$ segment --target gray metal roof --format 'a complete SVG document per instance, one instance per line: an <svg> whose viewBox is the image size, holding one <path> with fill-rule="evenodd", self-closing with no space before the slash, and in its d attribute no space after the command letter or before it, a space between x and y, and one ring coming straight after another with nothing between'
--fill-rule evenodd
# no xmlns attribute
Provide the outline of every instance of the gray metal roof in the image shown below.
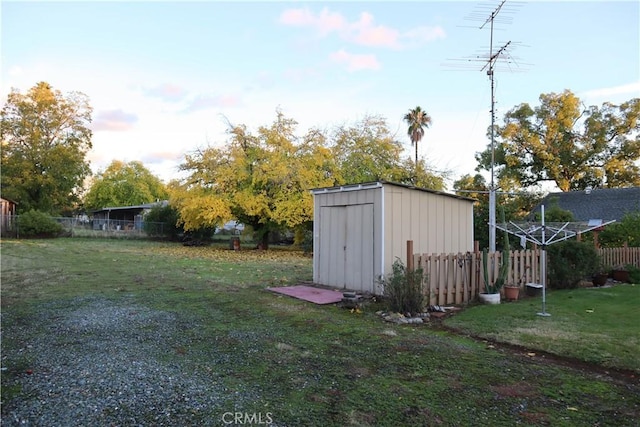
<svg viewBox="0 0 640 427"><path fill-rule="evenodd" d="M555 205L562 209L572 212L576 221L587 221L592 219L613 220L620 220L627 213L635 211L640 211L640 187L631 187L627 188L595 189L589 191L581 191L559 192L549 193L536 207L532 212L538 212L540 209L540 205L544 204L546 210Z"/></svg>
<svg viewBox="0 0 640 427"><path fill-rule="evenodd" d="M95 214L96 213L110 211L135 210L151 209L154 207L159 206L163 207L168 205L168 201L166 200L150 203L140 205L126 206L103 207L103 208L92 211L91 212Z"/></svg>
<svg viewBox="0 0 640 427"><path fill-rule="evenodd" d="M360 190L364 189L379 188L385 185L391 185L410 189L444 196L472 202L476 201L475 199L441 191L418 187L411 185L388 181L382 180L378 181L355 184L347 184L340 186L315 188L310 190L314 195L319 194L333 192L339 192Z"/></svg>

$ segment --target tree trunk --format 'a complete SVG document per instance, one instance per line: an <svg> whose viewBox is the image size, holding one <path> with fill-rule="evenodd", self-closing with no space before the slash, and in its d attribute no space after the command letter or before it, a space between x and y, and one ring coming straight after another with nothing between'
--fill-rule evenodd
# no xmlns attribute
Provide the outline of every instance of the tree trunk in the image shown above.
<svg viewBox="0 0 640 427"><path fill-rule="evenodd" d="M270 233L267 231L262 234L262 235L258 244L258 249L264 250L268 250L269 246L269 237Z"/></svg>

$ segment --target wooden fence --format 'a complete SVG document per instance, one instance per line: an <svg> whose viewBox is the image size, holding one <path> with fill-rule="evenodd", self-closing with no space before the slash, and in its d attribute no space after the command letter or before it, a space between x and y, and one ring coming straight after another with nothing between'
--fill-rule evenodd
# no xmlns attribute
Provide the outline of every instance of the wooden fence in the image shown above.
<svg viewBox="0 0 640 427"><path fill-rule="evenodd" d="M425 293L428 298L428 305L440 305L463 304L473 301L484 288L484 280L482 272L482 252L468 252L455 254L413 254L413 265L417 268L422 268L427 278L425 286ZM510 268L506 283L510 285L518 285L523 290L526 283L540 283L539 250L524 250L520 251L511 251ZM501 252L488 253L489 280L493 281L497 275L500 264Z"/></svg>
<svg viewBox="0 0 640 427"><path fill-rule="evenodd" d="M607 267L612 268L616 266L632 264L640 269L640 247L623 247L619 248L602 248L598 249L602 264Z"/></svg>
<svg viewBox="0 0 640 427"><path fill-rule="evenodd" d="M425 294L428 298L428 305L447 305L468 303L476 299L477 295L484 290L484 280L482 272L482 252L468 252L455 254L413 254L413 266L422 268L427 278L425 286ZM541 283L540 276L540 249L535 250L525 250L511 251L510 267L506 283L510 285L518 285L523 293L526 283ZM630 264L640 268L640 247L623 247L621 248L602 248L598 250L602 263L606 266L611 267ZM489 279L492 282L497 275L500 263L501 252L488 253Z"/></svg>

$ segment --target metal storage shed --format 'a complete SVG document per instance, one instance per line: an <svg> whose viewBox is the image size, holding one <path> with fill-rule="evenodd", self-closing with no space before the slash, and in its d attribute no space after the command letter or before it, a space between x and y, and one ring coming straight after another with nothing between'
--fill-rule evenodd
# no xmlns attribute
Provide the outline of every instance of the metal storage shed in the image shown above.
<svg viewBox="0 0 640 427"><path fill-rule="evenodd" d="M313 282L318 284L361 292L383 293L379 280L391 271L393 262L399 257L406 266L406 240L413 240L415 253L452 253L473 251L474 240L473 231L473 199L389 182L380 181L371 183L314 189L314 215Z"/></svg>

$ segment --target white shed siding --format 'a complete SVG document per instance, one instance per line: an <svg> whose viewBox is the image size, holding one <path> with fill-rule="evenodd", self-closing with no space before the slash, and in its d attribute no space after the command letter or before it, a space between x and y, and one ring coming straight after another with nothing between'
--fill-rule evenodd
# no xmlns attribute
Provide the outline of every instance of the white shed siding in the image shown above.
<svg viewBox="0 0 640 427"><path fill-rule="evenodd" d="M473 205L471 201L423 191L397 186L385 186L385 246L384 271L389 272L394 261L399 257L406 265L406 240L414 240L414 252L427 253L441 253L464 252L473 250Z"/></svg>
<svg viewBox="0 0 640 427"><path fill-rule="evenodd" d="M464 252L473 250L473 200L386 183L372 183L359 186L314 190L314 282L340 288L381 293L378 280L383 274L388 274L395 259L399 258L406 264L406 240L413 240L415 252L429 253L436 252Z"/></svg>

